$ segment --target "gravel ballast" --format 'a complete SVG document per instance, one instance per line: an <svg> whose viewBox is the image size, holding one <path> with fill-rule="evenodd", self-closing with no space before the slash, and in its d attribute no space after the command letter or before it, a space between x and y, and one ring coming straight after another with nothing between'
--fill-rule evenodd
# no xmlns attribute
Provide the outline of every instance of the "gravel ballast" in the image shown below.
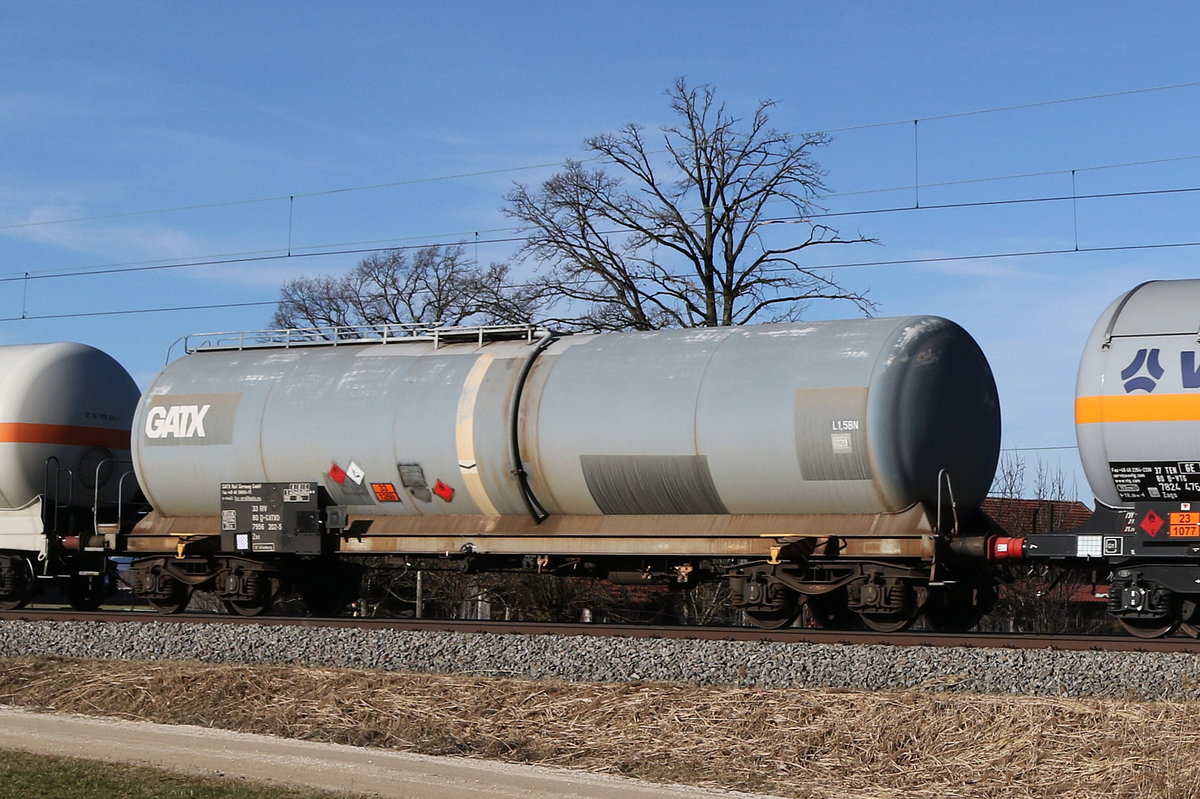
<svg viewBox="0 0 1200 799"><path fill-rule="evenodd" d="M0 623L0 657L43 655L128 660L193 660L215 663L285 664L392 671L617 683L666 681L697 685L800 687L863 690L922 690L1060 697L1102 697L1132 700L1200 701L1200 657L1187 653L1146 653L854 645L436 632L260 625L4 621Z"/></svg>

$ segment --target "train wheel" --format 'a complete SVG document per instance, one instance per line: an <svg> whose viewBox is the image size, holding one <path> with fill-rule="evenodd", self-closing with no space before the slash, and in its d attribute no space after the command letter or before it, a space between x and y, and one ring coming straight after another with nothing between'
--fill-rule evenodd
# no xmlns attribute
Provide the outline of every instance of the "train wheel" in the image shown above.
<svg viewBox="0 0 1200 799"><path fill-rule="evenodd" d="M867 628L876 632L889 633L902 631L911 626L919 615L918 610L914 608L909 611L902 613L891 613L887 614L877 613L862 613L858 614L864 624Z"/></svg>
<svg viewBox="0 0 1200 799"><path fill-rule="evenodd" d="M861 629L863 622L862 618L847 607L848 597L847 590L843 587L823 594L810 595L807 602L812 619L823 629L844 630Z"/></svg>
<svg viewBox="0 0 1200 799"><path fill-rule="evenodd" d="M780 629L791 626L799 616L801 605L800 596L790 589L783 588L786 592L782 606L778 608L745 611L746 618L755 626L761 629L769 630Z"/></svg>
<svg viewBox="0 0 1200 799"><path fill-rule="evenodd" d="M5 584L5 591L0 596L0 610L17 610L27 605L34 595L36 587L36 582L33 572L33 567L29 559L22 556L13 556L0 559L0 583Z"/></svg>
<svg viewBox="0 0 1200 799"><path fill-rule="evenodd" d="M855 584L846 588L850 595L858 603L866 603L854 609L865 626L872 631L883 633L899 632L910 626L920 614L917 592L911 584L898 580L884 580L880 579L862 584Z"/></svg>
<svg viewBox="0 0 1200 799"><path fill-rule="evenodd" d="M223 600L222 603L225 608L230 614L248 617L254 617L264 615L270 610L274 603L269 599L262 599L260 600Z"/></svg>
<svg viewBox="0 0 1200 799"><path fill-rule="evenodd" d="M222 604L230 614L248 617L263 616L271 610L278 595L280 583L278 578L270 577L262 580L260 584L262 588L252 599L223 600Z"/></svg>
<svg viewBox="0 0 1200 799"><path fill-rule="evenodd" d="M1117 618L1117 620L1126 631L1139 638L1148 639L1163 637L1172 633L1180 626L1177 621L1165 618L1159 619Z"/></svg>
<svg viewBox="0 0 1200 799"><path fill-rule="evenodd" d="M157 611L164 614L178 614L187 608L190 602L192 594L190 587L176 581L173 586L171 595L166 597L147 597L147 603Z"/></svg>

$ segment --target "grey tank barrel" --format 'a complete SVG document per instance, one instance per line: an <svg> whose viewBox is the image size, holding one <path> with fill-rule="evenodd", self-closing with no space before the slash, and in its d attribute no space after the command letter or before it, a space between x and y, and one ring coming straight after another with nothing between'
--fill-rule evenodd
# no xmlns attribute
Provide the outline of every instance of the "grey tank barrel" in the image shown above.
<svg viewBox="0 0 1200 799"><path fill-rule="evenodd" d="M1076 430L1080 456L1090 486L1098 501L1112 507L1147 501L1200 501L1200 391L1200 309L1200 279L1146 282L1117 298L1098 319L1086 342L1079 369L1076 392Z"/></svg>
<svg viewBox="0 0 1200 799"><path fill-rule="evenodd" d="M975 341L957 325L939 317L915 316L736 327L561 336L417 336L381 341L331 345L200 348L166 366L146 391L135 418L135 462L145 493L161 514L190 517L218 515L220 483L316 481L350 514L381 516L528 516L532 506L550 515L741 514L884 514L938 502L940 472L948 475L961 514L978 508L992 480L999 447L999 405L990 367Z"/></svg>

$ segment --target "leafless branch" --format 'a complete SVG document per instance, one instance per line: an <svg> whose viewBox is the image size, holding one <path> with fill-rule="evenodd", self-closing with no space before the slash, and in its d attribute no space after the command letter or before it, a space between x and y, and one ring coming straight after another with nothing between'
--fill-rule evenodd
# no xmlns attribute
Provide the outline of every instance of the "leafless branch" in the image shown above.
<svg viewBox="0 0 1200 799"><path fill-rule="evenodd" d="M507 264L493 264L482 268L469 258L461 245L423 247L410 256L405 250L386 250L366 256L346 275L299 278L284 284L272 324L285 328L369 325L388 323L466 324L521 323L533 321L550 299L543 281L512 282Z"/></svg>
<svg viewBox="0 0 1200 799"><path fill-rule="evenodd" d="M660 150L636 123L586 140L585 147L605 165L593 170L573 161L536 189L518 183L506 197L505 213L523 223L527 237L521 254L549 268L545 282L581 312L572 321L605 329L728 325L773 318L798 318L813 300L845 301L867 315L875 308L865 293L844 287L829 274L800 260L810 247L875 242L863 236L843 237L836 229L810 221L821 209L816 203L825 192L824 175L811 153L830 141L824 133L790 134L769 127L774 101L762 100L748 120L730 114L712 86L691 87L681 78L666 93L678 123L662 127ZM765 234L775 208L790 218L787 229L803 232L799 241Z"/></svg>

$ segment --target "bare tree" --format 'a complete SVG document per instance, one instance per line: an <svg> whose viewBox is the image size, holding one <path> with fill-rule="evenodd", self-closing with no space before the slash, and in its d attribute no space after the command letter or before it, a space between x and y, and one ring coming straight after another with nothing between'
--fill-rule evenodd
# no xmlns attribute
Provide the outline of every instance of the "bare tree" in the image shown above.
<svg viewBox="0 0 1200 799"><path fill-rule="evenodd" d="M614 133L590 137L583 145L604 165L594 171L575 161L536 190L519 183L506 197L505 213L523 222L528 233L522 253L551 266L549 281L564 297L587 308L578 325L603 329L711 326L798 319L812 299L845 300L866 314L875 308L863 293L848 290L818 268L803 265L802 254L816 246L874 241L860 236L846 238L814 217L826 186L812 151L830 141L825 133L790 134L769 127L773 100L761 101L749 120L731 115L709 84L692 88L681 78L666 92L679 123L661 128L661 143L636 124L627 124ZM785 222L773 236L766 226Z"/></svg>
<svg viewBox="0 0 1200 799"><path fill-rule="evenodd" d="M1054 502L1073 501L1078 500L1078 486L1074 475L1067 475L1061 467L1052 468L1039 457L1035 470L1033 491L1036 499Z"/></svg>
<svg viewBox="0 0 1200 799"><path fill-rule="evenodd" d="M467 256L463 245L435 246L420 248L410 255L403 249L386 250L366 256L348 274L298 278L285 284L272 323L279 328L297 328L395 323L461 324L523 323L531 321L546 302L540 283L510 284L507 264L493 264L483 269Z"/></svg>
<svg viewBox="0 0 1200 799"><path fill-rule="evenodd" d="M1060 466L1054 468L1038 457L1032 478L1032 486L1026 487L1027 464L1024 458L1012 452L1002 452L994 479L989 492L989 496L1002 499L1018 499L1023 497L1028 489L1032 494L1031 499L1049 502L1062 502L1078 500L1078 486L1074 476L1066 474Z"/></svg>
<svg viewBox="0 0 1200 799"><path fill-rule="evenodd" d="M994 497L1006 499L1016 499L1021 498L1024 490L1026 465L1023 458L1009 451L1003 451L1001 455L996 473L989 494Z"/></svg>

